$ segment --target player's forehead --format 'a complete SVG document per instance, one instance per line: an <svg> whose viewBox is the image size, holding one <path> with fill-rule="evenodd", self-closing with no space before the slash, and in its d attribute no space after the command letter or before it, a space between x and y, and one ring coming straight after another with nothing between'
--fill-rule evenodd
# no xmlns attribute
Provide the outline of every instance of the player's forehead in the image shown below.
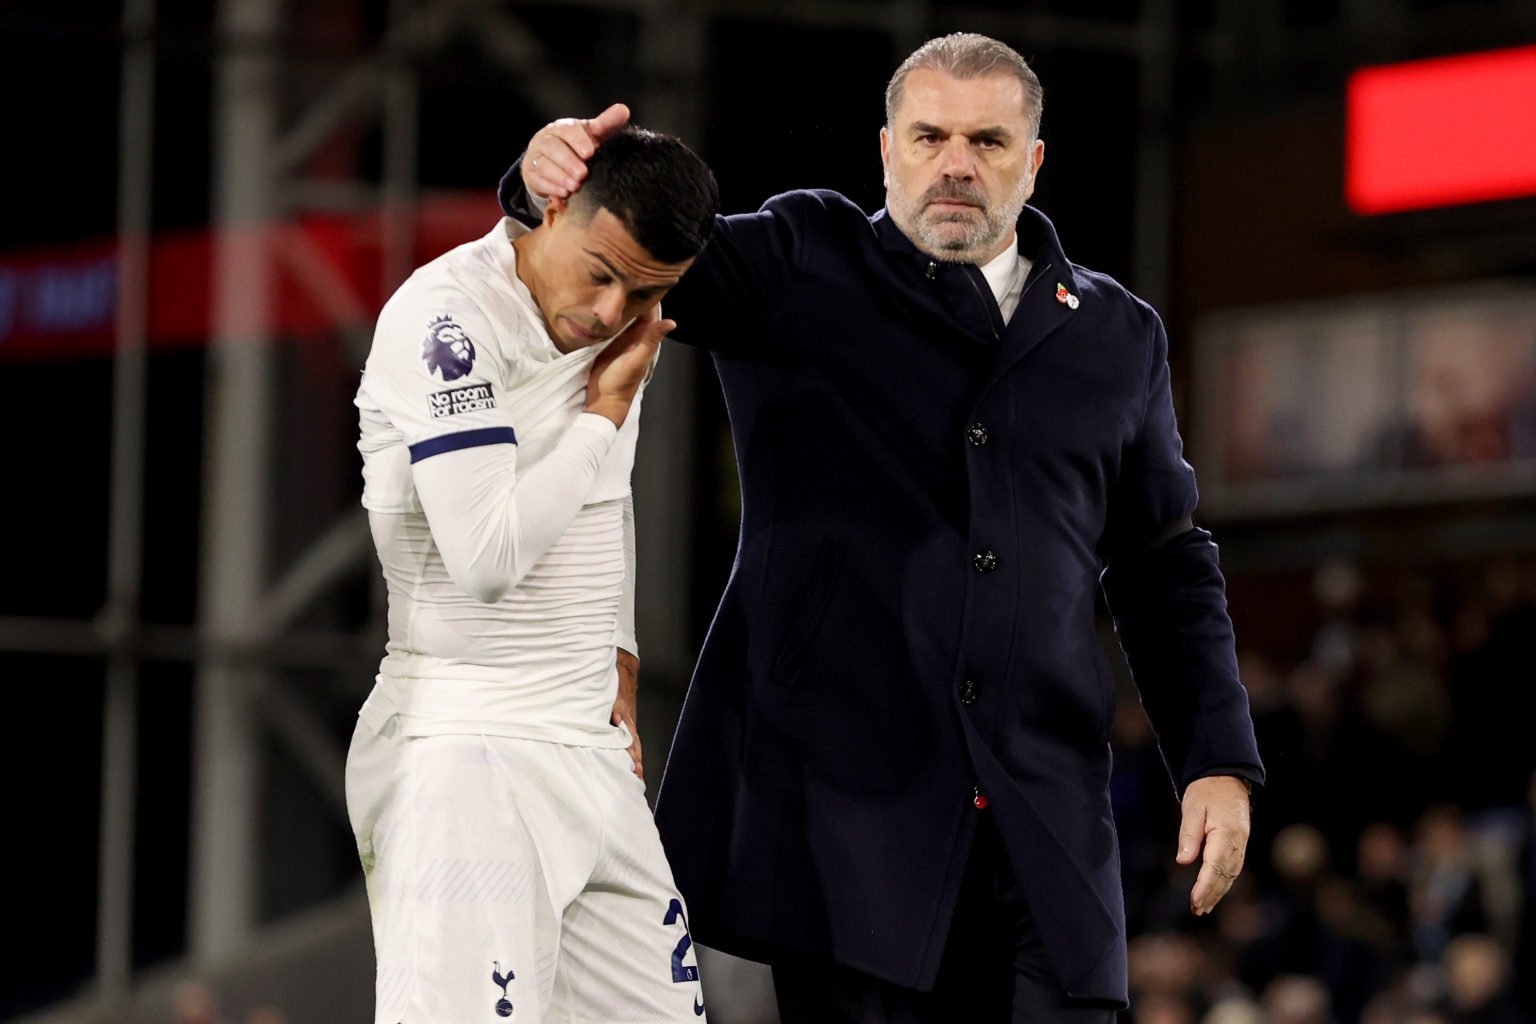
<svg viewBox="0 0 1536 1024"><path fill-rule="evenodd" d="M918 68L911 72L903 86L901 101L895 113L896 128L905 130L917 125L936 127L948 132L962 134L1000 127L1027 136L1029 123L1028 100L1023 84L1017 76L1006 72L997 72L974 77L960 78L938 69Z"/></svg>
<svg viewBox="0 0 1536 1024"><path fill-rule="evenodd" d="M631 288L671 287L692 264L692 259L679 263L666 263L651 255L634 237L621 219L608 209L600 208L582 226L581 247L588 256L607 266L610 271L627 279Z"/></svg>

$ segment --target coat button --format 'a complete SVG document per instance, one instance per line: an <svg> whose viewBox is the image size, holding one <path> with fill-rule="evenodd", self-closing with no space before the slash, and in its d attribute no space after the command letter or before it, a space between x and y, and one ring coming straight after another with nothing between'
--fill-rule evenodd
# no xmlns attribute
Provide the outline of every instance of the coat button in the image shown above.
<svg viewBox="0 0 1536 1024"><path fill-rule="evenodd" d="M989 439L989 435L987 427L983 424L978 422L973 424L967 429L966 434L967 439L971 445L979 447L986 444Z"/></svg>
<svg viewBox="0 0 1536 1024"><path fill-rule="evenodd" d="M985 574L993 572L999 566L999 561L996 555L990 550L985 550L973 556L973 567L980 573Z"/></svg>
<svg viewBox="0 0 1536 1024"><path fill-rule="evenodd" d="M966 680L960 684L958 691L958 696L962 703L969 704L973 703L976 699L978 695L978 686L973 680Z"/></svg>

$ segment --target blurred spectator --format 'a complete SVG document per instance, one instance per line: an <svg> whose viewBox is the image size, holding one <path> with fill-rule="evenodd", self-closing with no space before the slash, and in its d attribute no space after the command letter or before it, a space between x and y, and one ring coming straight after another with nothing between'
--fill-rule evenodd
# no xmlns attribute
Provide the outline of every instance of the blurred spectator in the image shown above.
<svg viewBox="0 0 1536 1024"><path fill-rule="evenodd" d="M1269 1024L1261 1007L1252 1001L1245 998L1229 998L1214 1005L1201 1020L1200 1024Z"/></svg>
<svg viewBox="0 0 1536 1024"><path fill-rule="evenodd" d="M1215 912L1219 940L1233 964L1232 970L1249 991L1255 991L1280 972L1280 922L1276 908L1262 897L1248 876L1242 876Z"/></svg>
<svg viewBox="0 0 1536 1024"><path fill-rule="evenodd" d="M1349 669L1356 661L1359 644L1359 616L1363 582L1357 565L1333 558L1320 565L1313 577L1313 593L1322 622L1313 635L1311 659L1329 671L1341 673Z"/></svg>
<svg viewBox="0 0 1536 1024"><path fill-rule="evenodd" d="M1329 993L1321 983L1309 977L1283 976L1274 980L1264 991L1261 1002L1270 1024L1331 1024L1332 1018Z"/></svg>
<svg viewBox="0 0 1536 1024"><path fill-rule="evenodd" d="M1510 972L1507 955L1495 940L1486 935L1463 935L1448 944L1443 958L1444 980L1446 991L1445 1010L1451 1024L1526 1024L1525 1019L1514 1007L1510 987Z"/></svg>
<svg viewBox="0 0 1536 1024"><path fill-rule="evenodd" d="M176 986L172 998L172 1004L174 1016L174 1024L220 1024L217 1008L211 990L200 982L186 981Z"/></svg>
<svg viewBox="0 0 1536 1024"><path fill-rule="evenodd" d="M1346 713L1340 675L1317 661L1307 661L1293 668L1285 678L1285 706L1255 724L1261 752L1274 769L1261 796L1264 813L1258 816L1255 834L1260 840L1274 836L1274 829L1289 822L1309 821L1331 834L1348 828L1357 812L1352 805L1351 794L1361 789L1363 743L1353 716ZM1317 799L1321 793L1331 794L1328 800Z"/></svg>
<svg viewBox="0 0 1536 1024"><path fill-rule="evenodd" d="M173 1024L223 1024L229 1019L220 1014L214 993L207 985L196 981L185 981L176 986L172 994ZM289 1016L283 1011L269 1005L252 1009L243 1019L243 1024L289 1024Z"/></svg>
<svg viewBox="0 0 1536 1024"><path fill-rule="evenodd" d="M1516 859L1522 892L1519 935L1514 945L1516 956L1515 962L1525 967L1517 973L1515 987L1517 1002L1528 1019L1536 1022L1536 970L1528 966L1536 963L1536 771L1529 778Z"/></svg>
<svg viewBox="0 0 1536 1024"><path fill-rule="evenodd" d="M1419 777L1437 754L1448 725L1450 707L1442 681L1446 655L1446 639L1432 612L1433 591L1427 581L1413 576L1399 585L1393 624L1368 630L1362 652L1366 677L1362 703L1367 720L1378 731L1392 740L1399 753L1413 765Z"/></svg>
<svg viewBox="0 0 1536 1024"><path fill-rule="evenodd" d="M1357 845L1356 870L1361 896L1370 911L1384 918L1396 937L1406 935L1409 922L1408 897L1408 882L1411 865L1410 851L1403 833L1393 824L1378 821L1367 825L1361 832Z"/></svg>
<svg viewBox="0 0 1536 1024"><path fill-rule="evenodd" d="M1356 1021L1372 995L1389 981L1397 964L1397 931L1388 919L1375 913L1363 899L1356 884L1341 878L1328 878L1318 889L1317 904L1324 944L1320 952L1319 978L1329 985L1335 1015L1344 1020Z"/></svg>
<svg viewBox="0 0 1536 1024"><path fill-rule="evenodd" d="M1360 1024L1404 1024L1409 1021L1415 1021L1419 1024L1448 1024L1445 1019L1432 1011L1418 999L1403 991L1388 991L1379 995L1368 1004L1360 1019Z"/></svg>
<svg viewBox="0 0 1536 1024"><path fill-rule="evenodd" d="M1151 994L1138 1000L1135 1012L1135 1024L1196 1024L1196 1018L1188 1002L1176 996L1164 994Z"/></svg>
<svg viewBox="0 0 1536 1024"><path fill-rule="evenodd" d="M1318 912L1317 892L1332 873L1327 841L1321 831L1311 825L1298 823L1288 826L1277 835L1271 850L1271 860L1283 888L1270 898L1272 927L1270 969L1258 983L1266 985L1275 974L1315 973L1323 967L1324 947L1331 943Z"/></svg>
<svg viewBox="0 0 1536 1024"><path fill-rule="evenodd" d="M1163 996L1182 998L1195 992L1204 973L1201 952L1197 944L1187 936L1170 933L1156 933L1135 937L1128 946L1129 981L1132 990L1142 996Z"/></svg>
<svg viewBox="0 0 1536 1024"><path fill-rule="evenodd" d="M1361 683L1360 708L1366 733L1374 739L1371 755L1382 794L1391 795L1389 813L1404 814L1415 794L1433 792L1439 781L1436 757L1449 723L1449 703L1441 680L1443 636L1420 603L1424 595L1414 594L1408 607L1399 609L1396 622L1369 627L1363 635L1359 671Z"/></svg>
<svg viewBox="0 0 1536 1024"><path fill-rule="evenodd" d="M1416 858L1410 892L1413 943L1420 959L1429 962L1438 960L1452 938L1466 933L1486 930L1487 922L1483 911L1481 886L1476 874L1471 838L1465 830L1460 810L1446 804L1427 810L1416 827Z"/></svg>

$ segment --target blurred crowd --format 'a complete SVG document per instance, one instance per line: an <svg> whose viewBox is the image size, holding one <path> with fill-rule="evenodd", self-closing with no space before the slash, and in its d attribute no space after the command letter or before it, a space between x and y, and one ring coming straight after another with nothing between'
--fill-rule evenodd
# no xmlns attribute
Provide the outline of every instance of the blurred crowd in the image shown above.
<svg viewBox="0 0 1536 1024"><path fill-rule="evenodd" d="M1134 1024L1536 1024L1536 653L1536 565L1509 561L1430 572L1383 572L1370 577L1348 564L1325 564L1312 581L1315 606L1298 645L1279 642L1285 630L1269 630L1276 652L1244 649L1239 657L1270 782L1255 798L1254 828L1246 868L1234 889L1211 917L1194 919L1187 909L1192 870L1170 868L1177 811L1145 717L1130 696L1117 714L1115 800L1126 877ZM1292 614L1292 609L1249 609L1249 615Z"/></svg>

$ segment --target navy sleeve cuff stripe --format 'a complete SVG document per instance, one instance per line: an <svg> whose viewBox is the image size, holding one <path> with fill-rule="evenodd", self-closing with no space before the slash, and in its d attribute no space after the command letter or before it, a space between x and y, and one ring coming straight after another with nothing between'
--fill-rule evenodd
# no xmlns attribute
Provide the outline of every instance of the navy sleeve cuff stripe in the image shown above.
<svg viewBox="0 0 1536 1024"><path fill-rule="evenodd" d="M434 438L409 446L412 464L435 455L467 448L500 443L517 444L514 428L509 427L490 427L459 432Z"/></svg>

